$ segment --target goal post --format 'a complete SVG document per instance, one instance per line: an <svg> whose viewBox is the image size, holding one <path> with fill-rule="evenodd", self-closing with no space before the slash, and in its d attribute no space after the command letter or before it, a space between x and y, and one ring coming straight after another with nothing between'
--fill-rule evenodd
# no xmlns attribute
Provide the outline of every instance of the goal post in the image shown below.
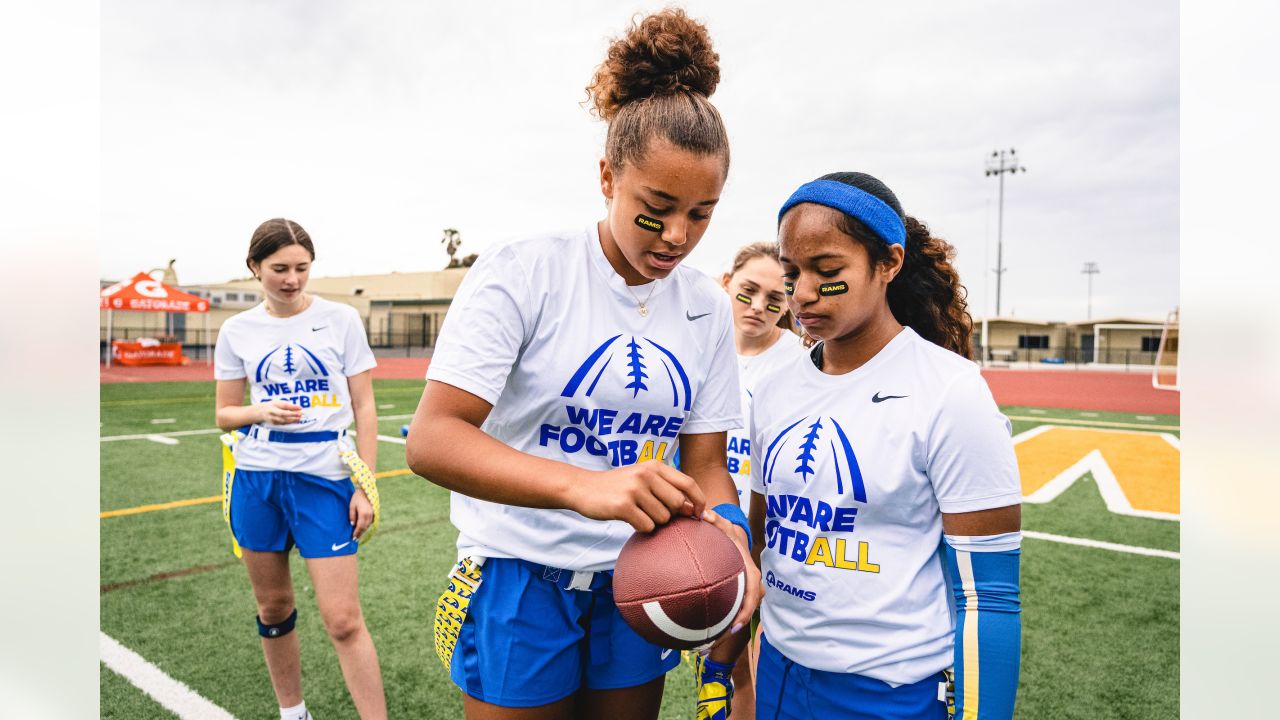
<svg viewBox="0 0 1280 720"><path fill-rule="evenodd" d="M1176 309L1169 314L1163 329L1157 350L1152 382L1155 389L1180 391L1178 367L1179 310Z"/></svg>

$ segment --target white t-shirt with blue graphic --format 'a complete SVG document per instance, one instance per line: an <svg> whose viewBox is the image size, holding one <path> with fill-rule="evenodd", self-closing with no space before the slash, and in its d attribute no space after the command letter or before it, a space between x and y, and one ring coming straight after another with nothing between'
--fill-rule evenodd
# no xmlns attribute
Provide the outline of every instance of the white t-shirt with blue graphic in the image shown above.
<svg viewBox="0 0 1280 720"><path fill-rule="evenodd" d="M263 303L226 319L219 333L215 349L215 379L220 380L246 379L253 404L280 399L303 407L302 419L297 423L266 428L288 432L346 430L353 421L347 378L377 366L362 322L355 308L314 296L309 307L297 315L279 319L268 314ZM338 443L282 443L244 436L235 448L236 468L248 470L281 470L306 473L330 479L345 479L351 475L339 458Z"/></svg>
<svg viewBox="0 0 1280 720"><path fill-rule="evenodd" d="M801 337L791 332L784 331L768 349L756 355L737 355L741 388L740 395L740 405L744 419L749 417L751 397L757 385L769 374L790 361L806 353ZM751 445L747 428L729 431L727 438L727 467L734 481L738 493L740 506L745 514L749 512L751 488Z"/></svg>
<svg viewBox="0 0 1280 720"><path fill-rule="evenodd" d="M709 277L681 265L665 279L628 289L602 251L595 223L584 229L539 236L500 244L487 250L465 276L447 315L427 373L428 381L448 383L494 405L481 429L516 450L588 469L605 470L654 459L671 462L681 434L720 432L741 426L732 324L727 296ZM590 572L612 568L632 528L622 521L596 521L566 509L537 509L504 505L452 493L451 519L459 531L459 556L516 557L560 568ZM648 316L639 314L637 298L647 300Z"/></svg>
<svg viewBox="0 0 1280 720"><path fill-rule="evenodd" d="M805 356L774 372L754 393L751 414L753 491L766 495L766 547L761 555L765 589L761 620L770 642L794 662L819 670L860 674L891 683L914 683L953 665L954 616L941 558L941 512L960 513L1009 506L1022 500L1009 420L1000 413L976 364L925 340L907 327L866 364L844 375L825 375Z"/></svg>

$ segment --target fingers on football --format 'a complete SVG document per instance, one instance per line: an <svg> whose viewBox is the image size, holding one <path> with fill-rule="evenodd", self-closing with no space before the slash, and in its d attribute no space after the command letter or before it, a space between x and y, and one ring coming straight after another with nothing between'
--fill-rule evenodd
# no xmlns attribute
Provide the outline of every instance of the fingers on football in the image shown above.
<svg viewBox="0 0 1280 720"><path fill-rule="evenodd" d="M706 508L706 499L701 489L693 478L669 466L657 461L653 461L650 463L664 480L679 490L693 506L694 515L701 513ZM679 506L669 505L673 510L677 510Z"/></svg>

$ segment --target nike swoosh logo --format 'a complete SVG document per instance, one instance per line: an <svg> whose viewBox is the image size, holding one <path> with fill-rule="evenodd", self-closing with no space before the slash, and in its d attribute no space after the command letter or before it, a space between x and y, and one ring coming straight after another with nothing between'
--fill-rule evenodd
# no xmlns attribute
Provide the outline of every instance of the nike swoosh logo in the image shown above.
<svg viewBox="0 0 1280 720"><path fill-rule="evenodd" d="M690 321L694 321L701 318L711 314L710 312L704 313L697 315L693 315L686 311L686 318Z"/></svg>
<svg viewBox="0 0 1280 720"><path fill-rule="evenodd" d="M319 326L321 327L315 327L311 328L312 332L318 331L328 326Z"/></svg>
<svg viewBox="0 0 1280 720"><path fill-rule="evenodd" d="M331 547L331 551L337 551L345 547L351 543L351 541L348 541L341 544L333 544Z"/></svg>
<svg viewBox="0 0 1280 720"><path fill-rule="evenodd" d="M666 649L661 653L660 658L660 660L664 660L669 656L672 651L671 649Z"/></svg>
<svg viewBox="0 0 1280 720"><path fill-rule="evenodd" d="M872 402L875 403L879 403L887 400L896 399L900 399L905 398L910 396L896 396L892 395L884 396L880 396L878 391L873 395Z"/></svg>

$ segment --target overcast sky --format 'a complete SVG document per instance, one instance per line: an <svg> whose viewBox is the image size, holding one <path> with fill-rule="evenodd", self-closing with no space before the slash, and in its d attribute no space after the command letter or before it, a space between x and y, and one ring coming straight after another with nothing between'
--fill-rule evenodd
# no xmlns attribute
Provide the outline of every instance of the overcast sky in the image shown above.
<svg viewBox="0 0 1280 720"><path fill-rule="evenodd" d="M103 0L102 10L102 277L114 280L176 260L181 283L216 282L247 275L243 260L251 232L264 219L284 215L306 226L317 246L316 275L433 270L445 265L441 229L460 228L464 255L516 234L583 225L604 216L596 171L605 129L580 104L593 69L633 13L660 9L660 3L522 2L463 3L218 0ZM689 2L682 6L707 24L721 58L722 82L713 98L728 126L734 159L730 176L708 233L687 262L711 274L724 270L738 245L774 237L776 210L795 186L826 172L857 169L878 176L896 192L906 209L954 245L975 316L995 312L996 180L982 174L992 149L1014 147L1029 172L1005 177L1003 314L1055 320L1084 319L1086 306L1085 261L1095 261L1093 318L1127 315L1161 318L1178 304L1179 80L1178 5L1170 1L802 3Z"/></svg>

